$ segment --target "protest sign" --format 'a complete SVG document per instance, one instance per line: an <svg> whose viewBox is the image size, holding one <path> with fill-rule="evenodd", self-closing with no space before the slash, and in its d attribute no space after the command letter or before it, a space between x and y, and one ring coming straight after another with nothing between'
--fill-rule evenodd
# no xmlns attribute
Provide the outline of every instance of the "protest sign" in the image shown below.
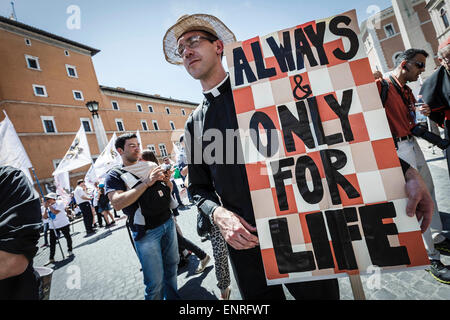
<svg viewBox="0 0 450 320"><path fill-rule="evenodd" d="M368 60L361 42L356 14L354 10L336 16L299 25L295 27L227 45L225 51L232 87L241 141L266 276L268 284L317 280L350 275L366 274L376 266L383 272L419 268L429 264L417 220L406 215L405 182L390 131Z"/></svg>

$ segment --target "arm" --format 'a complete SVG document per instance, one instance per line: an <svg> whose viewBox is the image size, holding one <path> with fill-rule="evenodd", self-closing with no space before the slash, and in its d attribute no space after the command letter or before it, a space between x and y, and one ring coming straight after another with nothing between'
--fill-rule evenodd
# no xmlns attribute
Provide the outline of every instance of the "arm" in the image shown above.
<svg viewBox="0 0 450 320"><path fill-rule="evenodd" d="M212 217L212 221L218 226L226 242L234 248L238 250L253 248L258 244L258 238L249 232L256 232L256 228L252 227L240 216L222 207L214 187L208 166L202 163L195 163L195 157L191 157L191 150L195 151L193 141L196 139L186 139L192 143L186 143L186 152L188 164L189 179L188 180L188 190L192 195L199 210ZM186 124L185 137L191 137L193 131L191 127L192 116ZM202 148L196 144L196 148Z"/></svg>
<svg viewBox="0 0 450 320"><path fill-rule="evenodd" d="M50 205L49 208L52 213L55 214L55 215L60 213L61 211L54 208L52 207L54 206Z"/></svg>
<svg viewBox="0 0 450 320"><path fill-rule="evenodd" d="M138 200L141 195L145 192L147 188L151 186L157 181L163 181L165 177L164 172L160 167L156 167L150 174L147 178L142 181L142 183L131 189L127 191L119 190L114 191L108 193L108 197L112 205L116 210L120 210L131 205Z"/></svg>
<svg viewBox="0 0 450 320"><path fill-rule="evenodd" d="M0 280L16 276L22 274L26 269L29 263L26 257L22 254L14 254L4 251L0 250Z"/></svg>

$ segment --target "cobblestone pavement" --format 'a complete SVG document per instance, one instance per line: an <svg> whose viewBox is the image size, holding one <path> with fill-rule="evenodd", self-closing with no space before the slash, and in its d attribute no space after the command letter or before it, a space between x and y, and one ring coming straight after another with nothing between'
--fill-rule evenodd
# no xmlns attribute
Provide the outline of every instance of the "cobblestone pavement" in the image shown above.
<svg viewBox="0 0 450 320"><path fill-rule="evenodd" d="M72 232L74 257L68 258L65 239L61 237L60 242L66 259L64 261L57 245L56 253L56 265L48 265L54 269L52 280L50 299L55 300L142 300L144 295L143 279L138 260L130 242L123 216L115 226L107 229L101 228L93 235L86 237L82 221L73 224L71 228ZM440 283L433 279L429 273L423 270L381 274L380 286L373 288L368 285L368 276L361 276L366 298L370 300L450 300L450 286ZM193 274L200 261L192 254L188 266L179 269L178 283L181 298L191 300L217 300L220 295L216 282L213 260L201 275ZM444 223L444 229L450 230L450 181L446 164L441 151L436 148L434 155L426 142L420 142L427 160L435 183L437 200ZM196 208L189 208L181 211L178 221L184 235L203 249L212 257L211 245L209 241L202 243L195 230L196 216ZM353 300L353 295L348 278L340 278L339 283L342 300ZM34 266L43 266L48 259L49 248L40 248L34 262ZM231 300L241 300L233 274ZM442 256L443 264L450 264L450 256ZM293 298L286 292L288 299ZM43 244L42 237L39 244Z"/></svg>

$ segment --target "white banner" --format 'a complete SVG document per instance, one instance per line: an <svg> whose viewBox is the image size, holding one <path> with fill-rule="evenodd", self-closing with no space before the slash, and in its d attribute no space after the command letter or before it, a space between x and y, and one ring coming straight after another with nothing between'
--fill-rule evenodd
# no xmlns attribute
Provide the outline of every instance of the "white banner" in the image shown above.
<svg viewBox="0 0 450 320"><path fill-rule="evenodd" d="M30 173L28 169L32 167L31 162L16 132L12 123L8 117L5 111L4 112L5 116L4 120L0 122L0 165L4 166L7 165L20 169L24 172L31 182L33 182Z"/></svg>
<svg viewBox="0 0 450 320"><path fill-rule="evenodd" d="M83 125L82 124L75 138L61 162L59 164L57 168L53 173L54 176L62 172L68 172L86 165L92 163L92 160L90 151Z"/></svg>
<svg viewBox="0 0 450 320"><path fill-rule="evenodd" d="M136 133L139 145L140 145L140 149L143 150L144 148L142 144L142 142L139 130L137 130L137 133Z"/></svg>
<svg viewBox="0 0 450 320"><path fill-rule="evenodd" d="M107 145L96 161L93 166L95 170L95 174L98 179L103 179L108 171L112 168L118 166L122 166L122 159L115 147L115 143L117 138L115 132Z"/></svg>
<svg viewBox="0 0 450 320"><path fill-rule="evenodd" d="M95 181L96 182L98 182L98 179L95 173L94 165L91 165L88 171L85 176L84 181L85 179L85 184L90 188L94 188Z"/></svg>
<svg viewBox="0 0 450 320"><path fill-rule="evenodd" d="M70 185L69 172L63 172L54 176L54 183L56 187L56 193L60 196L62 200L67 206L71 199L71 198L68 192L69 191L70 193Z"/></svg>

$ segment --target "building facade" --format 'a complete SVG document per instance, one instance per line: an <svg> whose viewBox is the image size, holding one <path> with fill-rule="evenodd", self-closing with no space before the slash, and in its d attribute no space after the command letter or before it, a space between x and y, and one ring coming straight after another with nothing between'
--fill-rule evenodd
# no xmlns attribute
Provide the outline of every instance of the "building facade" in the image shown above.
<svg viewBox="0 0 450 320"><path fill-rule="evenodd" d="M11 120L30 159L38 179L44 187L44 192L52 189L53 181L52 174L70 146L80 126L84 125L93 161L101 153L92 116L85 103L89 101L99 101L99 115L108 141L115 131L118 136L123 133L140 131L143 148L151 148L159 157L172 154L173 144L183 132L185 120L198 104L190 102L130 91L120 88L111 88L99 85L93 63L91 58L100 51L84 45L0 16L0 120L3 120L3 109ZM76 180L83 177L90 167L86 166L70 172L71 187Z"/></svg>
<svg viewBox="0 0 450 320"><path fill-rule="evenodd" d="M431 17L434 27L436 31L436 36L439 44L443 42L450 37L450 0L426 0L426 7Z"/></svg>
<svg viewBox="0 0 450 320"><path fill-rule="evenodd" d="M403 0L399 1L393 0L393 6L385 9L372 16L361 24L361 36L373 71L380 71L384 74L386 74L395 68L397 59L402 52L412 47L417 48L424 49L431 55L427 61L427 69L424 75L424 79L433 72L435 67L439 64L436 56L439 44L430 14L427 9L425 0Z"/></svg>

